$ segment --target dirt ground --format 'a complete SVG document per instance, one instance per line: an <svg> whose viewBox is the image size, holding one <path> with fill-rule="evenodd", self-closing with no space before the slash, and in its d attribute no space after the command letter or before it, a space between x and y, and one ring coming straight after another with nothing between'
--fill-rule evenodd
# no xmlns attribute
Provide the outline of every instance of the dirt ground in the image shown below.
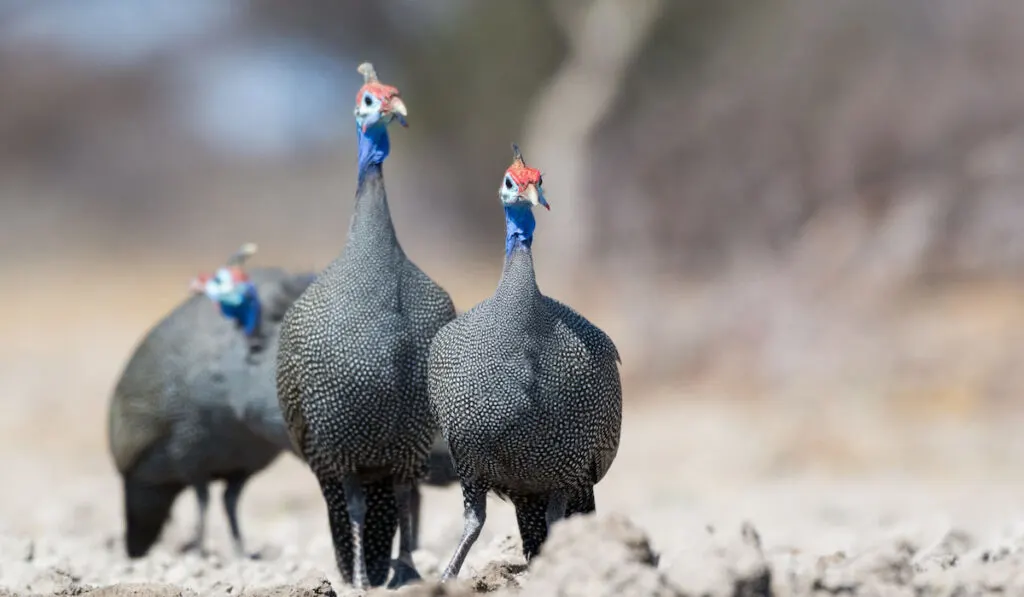
<svg viewBox="0 0 1024 597"><path fill-rule="evenodd" d="M941 595L1024 594L1024 472L1018 464L1024 452L1019 417L922 419L824 399L813 409L738 401L679 388L628 388L621 449L611 472L597 488L598 517L560 522L540 558L527 571L520 557L511 506L492 498L484 531L461 574L465 582L441 588L428 583L402 592L433 595L519 590L530 595ZM52 310L58 298L46 289L7 310L16 316L0 321L0 394L6 404L0 422L0 481L0 587L16 594L165 595L350 595L335 570L323 503L311 474L292 456L283 456L249 485L241 503L242 530L254 559L232 558L222 508L210 507L206 556L177 554L196 517L194 496L185 493L161 541L148 557L132 562L123 555L120 487L105 447L105 406L109 390L135 339L169 303L157 301L135 309L117 280L81 290L82 306ZM450 555L462 528L459 489L425 488L419 570L433 580ZM101 307L107 319L91 317Z"/></svg>

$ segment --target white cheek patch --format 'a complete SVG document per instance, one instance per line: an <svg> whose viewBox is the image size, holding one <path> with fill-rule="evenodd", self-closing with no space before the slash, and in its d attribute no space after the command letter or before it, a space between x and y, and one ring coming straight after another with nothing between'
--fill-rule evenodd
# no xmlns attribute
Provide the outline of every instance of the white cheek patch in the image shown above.
<svg viewBox="0 0 1024 597"><path fill-rule="evenodd" d="M216 272L216 274L207 281L205 288L205 292L209 298L216 301L223 300L225 296L235 291L235 284L231 276L230 272L222 268Z"/></svg>
<svg viewBox="0 0 1024 597"><path fill-rule="evenodd" d="M204 290L205 294L212 300L217 300L220 293L220 287L218 282L216 278L211 278L206 282Z"/></svg>
<svg viewBox="0 0 1024 597"><path fill-rule="evenodd" d="M519 195L519 191L518 186L513 183L512 188L506 188L504 181L499 191L499 196L503 204L510 205L514 204L518 201Z"/></svg>
<svg viewBox="0 0 1024 597"><path fill-rule="evenodd" d="M356 112L356 116L364 120L374 115L377 111L372 107L366 107L361 104L360 105Z"/></svg>
<svg viewBox="0 0 1024 597"><path fill-rule="evenodd" d="M381 105L377 99L370 96L373 100L371 104L367 105L365 102L365 94L357 104L357 105L354 111L355 116L364 119L369 117L379 112Z"/></svg>

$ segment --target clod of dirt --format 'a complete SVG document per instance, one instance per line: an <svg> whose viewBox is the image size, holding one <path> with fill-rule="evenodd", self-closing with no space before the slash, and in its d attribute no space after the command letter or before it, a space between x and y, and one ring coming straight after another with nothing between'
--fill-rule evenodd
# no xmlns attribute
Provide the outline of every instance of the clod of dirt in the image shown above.
<svg viewBox="0 0 1024 597"><path fill-rule="evenodd" d="M514 535L495 536L489 543L480 546L475 550L470 552L465 569L469 569L469 574L462 574L473 578L485 578L484 583L500 582L500 577L517 566L524 568L526 563L522 553L522 545L518 534Z"/></svg>
<svg viewBox="0 0 1024 597"><path fill-rule="evenodd" d="M773 595L771 568L764 554L759 534L751 524L744 522L738 535L727 535L723 533L710 533L702 538L695 538L698 542L695 548L676 553L664 559L662 566L669 578L688 595L743 597L759 597ZM699 539L704 539L704 544L700 546Z"/></svg>
<svg viewBox="0 0 1024 597"><path fill-rule="evenodd" d="M867 551L855 557L829 562L822 561L811 589L833 594L866 592L872 594L876 590L882 590L891 593L898 587L907 587L913 582L915 570L913 564L916 548L907 541L888 542L881 546Z"/></svg>
<svg viewBox="0 0 1024 597"><path fill-rule="evenodd" d="M521 557L519 562L501 561L494 561L489 563L474 576L474 587L476 591L483 593L489 593L508 588L517 589L521 587L522 577L526 572L528 567Z"/></svg>
<svg viewBox="0 0 1024 597"><path fill-rule="evenodd" d="M7 566L4 573L10 573L11 578L4 581L13 580L20 576L22 580L14 585L26 588L28 594L37 595L78 595L83 594L91 588L81 583L81 578L61 568L48 568L40 571L29 567L23 567L19 570L12 570L13 566ZM26 576L30 577L25 583Z"/></svg>
<svg viewBox="0 0 1024 597"><path fill-rule="evenodd" d="M630 595L641 597L675 597L684 595L656 567L658 559L644 533L626 517L617 514L574 516L555 524L540 553L531 564L529 576L522 587L525 594L533 595L586 596L590 597Z"/></svg>
<svg viewBox="0 0 1024 597"><path fill-rule="evenodd" d="M917 575L914 581L914 597L1000 596L1024 594L1024 561L1012 556L997 561L987 562L971 558L963 558L953 567L945 569L937 568L931 569Z"/></svg>
<svg viewBox="0 0 1024 597"><path fill-rule="evenodd" d="M329 580L324 575L308 575L296 584L250 589L241 592L242 597L338 597Z"/></svg>
<svg viewBox="0 0 1024 597"><path fill-rule="evenodd" d="M367 593L366 597L475 597L478 593L474 590L472 582L464 580L458 580L442 583L438 580L429 580L405 586L394 591L383 588L378 588Z"/></svg>
<svg viewBox="0 0 1024 597"><path fill-rule="evenodd" d="M977 556L982 562L989 563L993 563L1008 558L1018 557L1024 553L1024 529L1019 528L1019 524L1011 528L1004 531L1005 535L993 545L981 550Z"/></svg>
<svg viewBox="0 0 1024 597"><path fill-rule="evenodd" d="M198 597L195 592L174 585L153 583L125 583L94 589L81 594L91 597Z"/></svg>
<svg viewBox="0 0 1024 597"><path fill-rule="evenodd" d="M975 539L962 530L952 529L945 534L940 540L933 545L922 550L914 559L914 566L916 571L921 572L934 568L945 569L955 566L961 558L975 546Z"/></svg>

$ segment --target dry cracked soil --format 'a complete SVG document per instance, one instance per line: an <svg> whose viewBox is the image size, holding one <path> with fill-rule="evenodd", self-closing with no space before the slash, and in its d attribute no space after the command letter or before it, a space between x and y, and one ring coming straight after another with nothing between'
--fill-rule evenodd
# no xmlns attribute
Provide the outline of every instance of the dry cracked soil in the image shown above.
<svg viewBox="0 0 1024 597"><path fill-rule="evenodd" d="M1003 595L1024 593L1024 487L1012 465L1016 439L1012 420L976 426L935 422L916 430L848 416L830 432L794 423L790 417L708 402L684 403L662 400L628 409L619 459L597 491L599 514L558 523L541 555L528 569L521 557L510 505L492 498L485 529L458 582L443 586L435 582L461 531L459 489L425 488L421 549L414 555L426 582L400 590L404 595L468 595L476 593L591 596L606 595ZM286 455L253 481L243 498L241 517L251 559L234 558L220 507L210 508L206 555L178 553L191 531L196 507L190 492L181 497L160 543L147 557L132 562L122 554L119 483L93 428L57 412L41 449L6 445L0 544L0 588L17 595L352 595L335 571L324 509L313 478L297 460ZM792 443L821 433L827 436L803 447ZM891 463L873 464L876 454L891 454Z"/></svg>
<svg viewBox="0 0 1024 597"><path fill-rule="evenodd" d="M831 397L810 403L744 402L684 390L627 387L622 440L617 461L596 490L598 515L558 522L541 554L528 568L522 560L511 506L491 498L485 529L458 582L441 586L435 580L462 532L459 488L424 488L421 548L414 557L426 581L400 590L403 595L466 595L478 593L583 596L911 595L916 596L1024 595L1024 437L1021 416L951 417L873 410L855 401ZM39 310L49 309L41 298L38 305L23 304L16 318L0 321L0 395L5 402L0 424L0 594L121 596L134 595L287 596L352 595L335 570L323 503L312 475L294 458L285 454L250 483L241 499L241 524L251 558L233 558L216 486L208 518L206 555L178 553L194 526L195 496L183 493L159 544L146 557L132 562L123 553L120 484L105 447L106 399L126 355L156 312L119 311L121 325L57 309L62 339L38 333ZM90 298L112 306L118 293Z"/></svg>

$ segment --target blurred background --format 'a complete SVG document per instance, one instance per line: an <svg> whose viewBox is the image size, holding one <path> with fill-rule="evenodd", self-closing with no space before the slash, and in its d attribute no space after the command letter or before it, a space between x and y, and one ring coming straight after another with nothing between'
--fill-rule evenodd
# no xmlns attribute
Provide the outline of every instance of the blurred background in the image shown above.
<svg viewBox="0 0 1024 597"><path fill-rule="evenodd" d="M1024 3L975 0L716 0L531 0L483 2L469 0L271 1L0 0L0 338L0 387L5 437L39 454L80 452L113 478L103 450L106 400L124 361L149 326L184 298L192 274L214 268L245 240L260 244L256 263L320 269L343 247L355 191L354 93L362 82L355 66L372 60L384 82L399 86L410 112L410 128L394 130L386 177L396 226L407 252L466 309L492 292L502 265L503 227L496 191L516 140L529 163L542 169L552 210L539 215L535 252L541 289L575 306L610 333L622 350L627 409L729 409L730 416L706 418L723 445L772 418L782 422L776 441L753 450L781 467L854 467L917 455L937 469L952 467L943 446L970 446L1009 466L1015 454L984 444L995 424L1016 420L1024 378L1024 167ZM699 432L680 415L676 434Z"/></svg>

